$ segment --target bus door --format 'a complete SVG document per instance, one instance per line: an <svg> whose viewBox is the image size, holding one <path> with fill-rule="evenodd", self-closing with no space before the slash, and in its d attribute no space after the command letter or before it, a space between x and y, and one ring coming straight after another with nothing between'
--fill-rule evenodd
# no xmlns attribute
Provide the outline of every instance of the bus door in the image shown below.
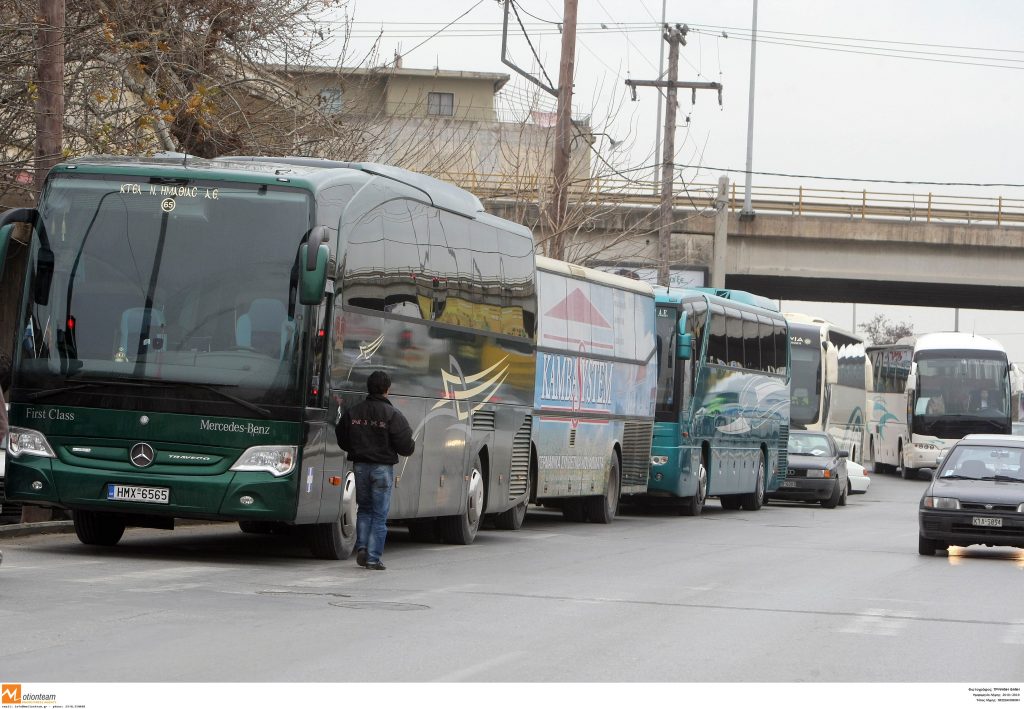
<svg viewBox="0 0 1024 709"><path fill-rule="evenodd" d="M308 363L306 382L304 420L305 439L302 443L298 484L298 500L296 524L333 522L338 519L344 471L340 469L339 451L334 433L334 421L329 419L329 393L326 386L328 327L331 299L329 295L322 304L308 308L309 316L313 318L304 347L308 353L305 358ZM328 450L331 450L332 469L331 476L340 477L332 486L325 475Z"/></svg>

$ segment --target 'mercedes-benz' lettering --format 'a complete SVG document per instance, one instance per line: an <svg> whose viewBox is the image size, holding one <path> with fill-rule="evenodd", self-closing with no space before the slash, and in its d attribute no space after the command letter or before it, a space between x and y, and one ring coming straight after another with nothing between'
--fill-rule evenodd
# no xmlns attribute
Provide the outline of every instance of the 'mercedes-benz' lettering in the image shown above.
<svg viewBox="0 0 1024 709"><path fill-rule="evenodd" d="M223 422L211 421L207 419L201 419L201 430L231 433L243 433L253 436L265 436L270 434L270 426L259 425L252 423L243 424L236 422Z"/></svg>

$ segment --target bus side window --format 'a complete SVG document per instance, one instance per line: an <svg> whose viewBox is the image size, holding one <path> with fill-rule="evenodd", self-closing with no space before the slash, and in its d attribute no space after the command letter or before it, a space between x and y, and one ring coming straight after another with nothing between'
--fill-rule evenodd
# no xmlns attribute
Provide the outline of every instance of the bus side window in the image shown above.
<svg viewBox="0 0 1024 709"><path fill-rule="evenodd" d="M770 320L759 316L758 323L759 343L761 351L761 369L766 372L773 373L776 371L776 357L773 326Z"/></svg>
<svg viewBox="0 0 1024 709"><path fill-rule="evenodd" d="M707 360L709 363L723 365L728 363L728 358L726 330L726 317L724 309L717 307L713 307L710 316L710 325Z"/></svg>
<svg viewBox="0 0 1024 709"><path fill-rule="evenodd" d="M744 355L743 322L740 311L730 309L726 309L726 322L728 346L728 355L727 362L730 366L741 368L744 366Z"/></svg>

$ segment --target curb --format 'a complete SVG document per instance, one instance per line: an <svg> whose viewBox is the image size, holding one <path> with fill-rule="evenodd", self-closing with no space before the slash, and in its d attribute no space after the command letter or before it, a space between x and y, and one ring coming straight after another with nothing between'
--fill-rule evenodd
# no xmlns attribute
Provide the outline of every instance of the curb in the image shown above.
<svg viewBox="0 0 1024 709"><path fill-rule="evenodd" d="M61 520L57 521L52 521L28 523L22 523L6 525L0 525L0 539L27 536L35 534L58 533L67 533L73 531L73 522L68 520Z"/></svg>

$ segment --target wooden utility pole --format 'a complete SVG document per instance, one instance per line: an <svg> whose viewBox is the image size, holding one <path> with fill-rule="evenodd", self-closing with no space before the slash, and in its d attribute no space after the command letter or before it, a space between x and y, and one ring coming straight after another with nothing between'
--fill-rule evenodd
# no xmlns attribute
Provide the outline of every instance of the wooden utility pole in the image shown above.
<svg viewBox="0 0 1024 709"><path fill-rule="evenodd" d="M678 74L679 46L685 45L685 37L688 31L687 25L676 25L672 27L665 25L662 39L669 43L669 63L667 80L626 80L626 84L632 89L633 100L636 100L636 86L667 88L667 93L662 164L662 179L659 218L658 247L658 282L662 285L669 286L670 242L672 222L675 140L675 129L678 88L691 88L694 101L697 89L714 89L718 91L720 104L722 85L716 82L681 82L677 80Z"/></svg>
<svg viewBox="0 0 1024 709"><path fill-rule="evenodd" d="M572 106L575 50L578 0L564 0L561 54L558 85L554 163L553 170L553 193L550 205L549 218L551 233L551 248L549 252L553 258L563 260L565 256L565 248L566 236L564 232L568 203L569 164L572 141Z"/></svg>
<svg viewBox="0 0 1024 709"><path fill-rule="evenodd" d="M37 194L41 194L42 188L49 171L62 157L63 122L64 114L64 54L65 0L39 0L37 23L37 76L38 94L36 100L36 140L34 170L34 181Z"/></svg>

